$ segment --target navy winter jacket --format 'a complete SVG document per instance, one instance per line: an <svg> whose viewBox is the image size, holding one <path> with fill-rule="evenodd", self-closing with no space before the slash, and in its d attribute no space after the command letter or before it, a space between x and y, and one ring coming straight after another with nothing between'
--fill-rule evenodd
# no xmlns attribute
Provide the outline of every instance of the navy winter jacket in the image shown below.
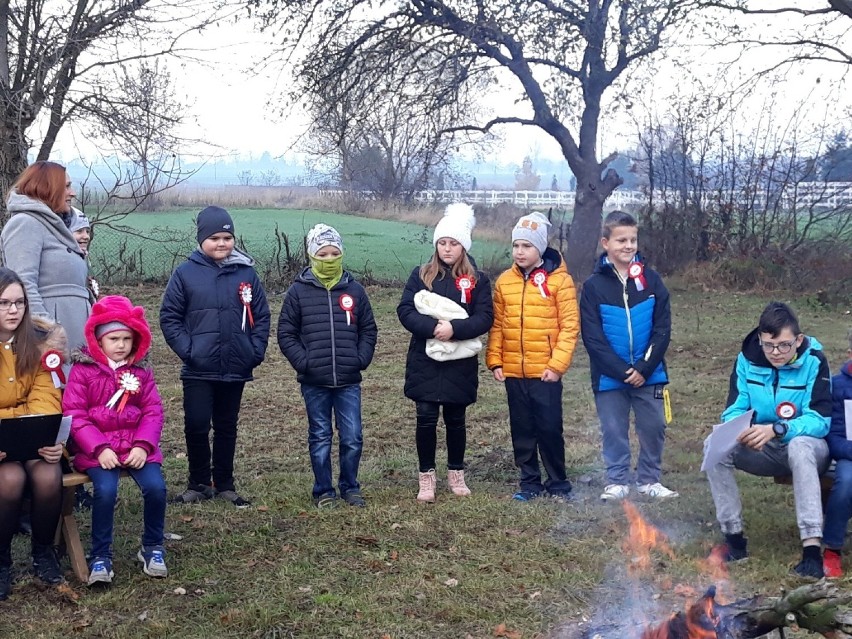
<svg viewBox="0 0 852 639"><path fill-rule="evenodd" d="M632 387L623 382L629 369L633 368L643 375L647 385L666 384L668 380L664 357L670 342L671 318L669 294L658 273L648 267L644 269L645 286L639 291L632 277L623 282L614 267L603 253L594 272L584 283L580 303L582 339L589 355L593 390L599 392Z"/></svg>
<svg viewBox="0 0 852 639"><path fill-rule="evenodd" d="M250 257L236 250L220 264L197 249L173 273L165 291L160 312L160 325L166 342L182 361L181 379L194 379L231 382L252 380L252 370L264 360L270 329L270 312L262 284L253 267L254 262ZM245 328L242 328L244 306L240 298L240 286L243 282L250 284L252 293L251 309L254 325L246 317Z"/></svg>
<svg viewBox="0 0 852 639"><path fill-rule="evenodd" d="M414 295L427 288L420 277L419 266L410 274L397 309L397 314L401 323L411 334L406 364L404 395L415 401L468 405L476 402L478 389L479 359L475 357L439 362L426 355L426 341L433 336L438 320L418 312L415 307ZM469 304L462 303L460 293L451 274L451 270L447 268L444 273L433 281L432 291L457 303L468 312L468 319L451 321L453 328L453 340L465 340L478 337L488 332L493 322L493 307L490 281L486 274L477 270L475 274L475 285L471 292L471 300Z"/></svg>
<svg viewBox="0 0 852 639"><path fill-rule="evenodd" d="M847 440L845 417L845 402L852 402L852 359L842 366L839 373L832 378L832 412L830 430L827 439L832 459L847 459L852 460L852 441Z"/></svg>
<svg viewBox="0 0 852 639"><path fill-rule="evenodd" d="M315 386L340 387L361 383L361 373L372 361L377 340L377 327L369 300L364 288L345 270L340 281L329 291L316 278L308 266L300 274L286 293L279 320L277 336L280 349L296 371L298 382ZM353 303L348 324L347 315L339 300L345 296L349 296Z"/></svg>

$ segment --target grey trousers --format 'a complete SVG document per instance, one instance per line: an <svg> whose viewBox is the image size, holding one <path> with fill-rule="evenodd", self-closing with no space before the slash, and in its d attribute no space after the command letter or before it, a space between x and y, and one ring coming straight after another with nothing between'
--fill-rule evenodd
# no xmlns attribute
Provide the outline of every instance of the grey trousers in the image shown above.
<svg viewBox="0 0 852 639"><path fill-rule="evenodd" d="M775 476L792 475L797 523L801 539L822 538L823 514L821 499L820 475L828 469L830 461L827 443L824 439L798 435L786 444L771 439L760 452L739 444L724 461L707 471L707 475L715 505L717 517L723 533L732 534L743 532L742 505L734 473L735 468L756 476Z"/></svg>
<svg viewBox="0 0 852 639"><path fill-rule="evenodd" d="M635 430L640 447L636 470L636 484L652 484L660 481L662 456L666 429L661 391L663 386L657 385L638 388L621 389L595 393L595 400L602 436L602 454L606 469L607 484L631 484L631 454L629 438L630 412L632 407L635 420ZM658 388L659 399L654 397Z"/></svg>

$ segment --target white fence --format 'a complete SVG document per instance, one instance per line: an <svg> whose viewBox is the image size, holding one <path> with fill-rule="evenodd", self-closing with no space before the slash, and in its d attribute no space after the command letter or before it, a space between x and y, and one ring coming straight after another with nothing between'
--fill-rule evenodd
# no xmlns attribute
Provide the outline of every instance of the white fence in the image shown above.
<svg viewBox="0 0 852 639"><path fill-rule="evenodd" d="M778 205L785 209L812 207L829 209L852 208L852 182L803 182L788 185L782 189L772 190L743 189L735 192L725 191L707 191L698 196L692 193L685 194L687 199L694 201L700 197L702 205L710 205L721 202L731 202L740 206L748 205L760 208ZM459 201L492 205L503 203L511 203L527 209L558 208L574 208L575 191L508 191L486 190L467 191L457 190L428 190L415 193L414 199L420 202L433 202L437 203ZM608 208L618 208L631 204L640 205L648 203L651 199L648 193L643 191L616 189L604 204ZM677 202L682 194L674 191L663 192L656 191L653 198L655 202Z"/></svg>

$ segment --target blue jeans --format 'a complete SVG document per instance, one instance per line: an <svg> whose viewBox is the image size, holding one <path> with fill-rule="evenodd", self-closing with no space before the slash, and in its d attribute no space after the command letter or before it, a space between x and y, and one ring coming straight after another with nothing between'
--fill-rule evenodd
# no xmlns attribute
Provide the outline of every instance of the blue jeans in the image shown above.
<svg viewBox="0 0 852 639"><path fill-rule="evenodd" d="M824 545L828 548L840 551L843 547L848 523L852 514L852 460L846 459L839 459L836 463L834 474L834 481L826 507L825 516L823 538Z"/></svg>
<svg viewBox="0 0 852 639"><path fill-rule="evenodd" d="M164 524L166 508L166 487L159 463L147 463L140 469L118 468L106 470L99 467L91 468L86 471L93 483L94 488L92 512L92 558L112 558L112 547L114 523L114 513L121 470L126 470L140 488L144 500L142 546L148 549L152 547L162 547L164 535Z"/></svg>
<svg viewBox="0 0 852 639"><path fill-rule="evenodd" d="M301 391L305 401L308 420L308 441L312 467L315 478L313 496L318 497L322 495L335 494L332 477L331 458L331 448L333 435L332 424L332 411L339 436L339 457L340 471L338 487L341 495L360 488L357 477L363 446L361 412L361 389L359 384L340 387L327 387L302 384Z"/></svg>

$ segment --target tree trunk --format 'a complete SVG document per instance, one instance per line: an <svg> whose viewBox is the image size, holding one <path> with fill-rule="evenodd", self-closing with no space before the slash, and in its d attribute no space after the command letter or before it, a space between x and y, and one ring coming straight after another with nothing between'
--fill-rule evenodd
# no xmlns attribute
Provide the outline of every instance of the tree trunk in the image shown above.
<svg viewBox="0 0 852 639"><path fill-rule="evenodd" d="M606 199L623 180L614 170L609 169L602 179L598 163L594 163L593 168L578 175L575 200L574 212L567 244L568 248L565 258L568 269L577 284L582 283L594 270L601 232L603 206Z"/></svg>
<svg viewBox="0 0 852 639"><path fill-rule="evenodd" d="M20 174L27 167L27 152L29 147L23 136L22 129L15 123L0 123L0 214L0 227L5 220L6 206L6 199L12 185Z"/></svg>

